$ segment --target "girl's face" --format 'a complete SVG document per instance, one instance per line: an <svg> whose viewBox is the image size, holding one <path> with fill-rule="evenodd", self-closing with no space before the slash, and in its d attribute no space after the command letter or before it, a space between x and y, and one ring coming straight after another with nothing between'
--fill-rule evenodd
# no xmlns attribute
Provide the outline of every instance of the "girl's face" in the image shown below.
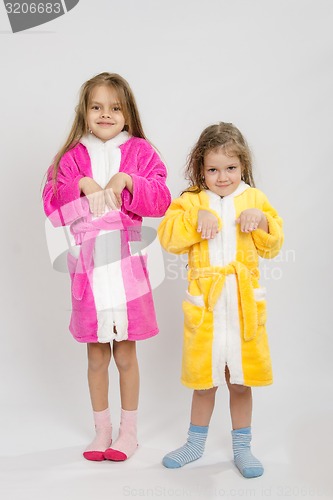
<svg viewBox="0 0 333 500"><path fill-rule="evenodd" d="M205 154L203 173L206 184L209 190L222 197L232 194L237 188L241 182L242 166L238 156L227 156L223 149L209 151L206 155Z"/></svg>
<svg viewBox="0 0 333 500"><path fill-rule="evenodd" d="M105 85L99 85L94 88L91 93L90 100L88 104L87 119L89 130L97 137L104 142L108 141L118 135L123 129L125 125L125 119L121 109L120 103L117 94L115 90Z"/></svg>

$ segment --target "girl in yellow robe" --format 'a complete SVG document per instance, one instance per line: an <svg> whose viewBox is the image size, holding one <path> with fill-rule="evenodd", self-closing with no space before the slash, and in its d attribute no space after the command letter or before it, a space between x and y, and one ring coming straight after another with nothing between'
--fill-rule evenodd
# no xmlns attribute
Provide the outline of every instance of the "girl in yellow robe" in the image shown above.
<svg viewBox="0 0 333 500"><path fill-rule="evenodd" d="M233 124L220 123L208 127L203 131L189 156L186 171L191 186L180 197L172 202L158 230L161 245L169 252L179 254L188 253L188 289L183 303L184 321L184 337L181 381L185 386L194 389L188 439L184 446L166 455L162 463L169 468L178 468L201 457L203 453L218 386L226 382L229 388L234 462L244 477L256 477L263 474L263 467L260 461L253 456L250 449L252 404L251 386L264 386L272 383L272 371L266 329L266 312L265 289L259 285L258 257L273 258L278 254L283 242L282 221L263 193L254 187L250 150L242 134Z"/></svg>

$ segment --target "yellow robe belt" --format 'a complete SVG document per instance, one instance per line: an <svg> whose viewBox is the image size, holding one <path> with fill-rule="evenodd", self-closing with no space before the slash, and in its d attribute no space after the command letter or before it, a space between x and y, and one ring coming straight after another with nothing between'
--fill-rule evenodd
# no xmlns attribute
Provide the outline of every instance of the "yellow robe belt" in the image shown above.
<svg viewBox="0 0 333 500"><path fill-rule="evenodd" d="M257 315L257 308L254 296L251 275L252 272L245 265L238 261L234 261L223 267L218 266L214 266L189 269L188 276L189 280L207 277L213 277L212 283L208 297L208 310L212 312L222 291L225 281L227 275L235 274L237 279L240 298L240 305L242 313L244 326L243 336L245 341L253 340L256 334L258 326Z"/></svg>

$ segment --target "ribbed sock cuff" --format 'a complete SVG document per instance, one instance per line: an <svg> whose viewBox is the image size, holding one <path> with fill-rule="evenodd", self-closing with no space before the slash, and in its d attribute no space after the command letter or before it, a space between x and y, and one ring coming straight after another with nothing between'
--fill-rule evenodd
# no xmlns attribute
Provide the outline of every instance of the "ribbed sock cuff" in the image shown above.
<svg viewBox="0 0 333 500"><path fill-rule="evenodd" d="M251 427L247 427L245 428L235 429L231 432L233 433L246 434L250 434L251 432Z"/></svg>
<svg viewBox="0 0 333 500"><path fill-rule="evenodd" d="M191 424L189 429L191 432L195 432L205 434L209 433L208 432L208 427L210 426L198 426Z"/></svg>

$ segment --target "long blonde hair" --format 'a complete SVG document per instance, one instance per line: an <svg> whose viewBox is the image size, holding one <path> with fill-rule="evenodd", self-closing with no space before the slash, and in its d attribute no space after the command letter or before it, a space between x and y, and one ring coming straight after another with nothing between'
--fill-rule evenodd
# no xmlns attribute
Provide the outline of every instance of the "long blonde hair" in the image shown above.
<svg viewBox="0 0 333 500"><path fill-rule="evenodd" d="M127 81L118 74L114 73L103 72L95 76L83 84L80 91L79 102L75 110L76 114L71 130L64 144L55 157L53 164L52 178L55 183L56 181L60 160L65 153L77 145L83 135L88 133L87 113L90 100L93 89L97 86L104 85L113 89L117 94L125 120L124 130L128 131L129 134L136 137L147 139L144 133L134 95Z"/></svg>
<svg viewBox="0 0 333 500"><path fill-rule="evenodd" d="M218 122L220 123L208 126L201 134L197 142L191 151L188 157L185 170L185 178L190 181L189 187L186 191L197 193L207 188L204 178L203 172L205 155L211 151L221 149L229 156L236 155L239 159L242 166L242 180L251 186L255 187L252 171L252 161L250 149L245 139L239 130L231 123Z"/></svg>

